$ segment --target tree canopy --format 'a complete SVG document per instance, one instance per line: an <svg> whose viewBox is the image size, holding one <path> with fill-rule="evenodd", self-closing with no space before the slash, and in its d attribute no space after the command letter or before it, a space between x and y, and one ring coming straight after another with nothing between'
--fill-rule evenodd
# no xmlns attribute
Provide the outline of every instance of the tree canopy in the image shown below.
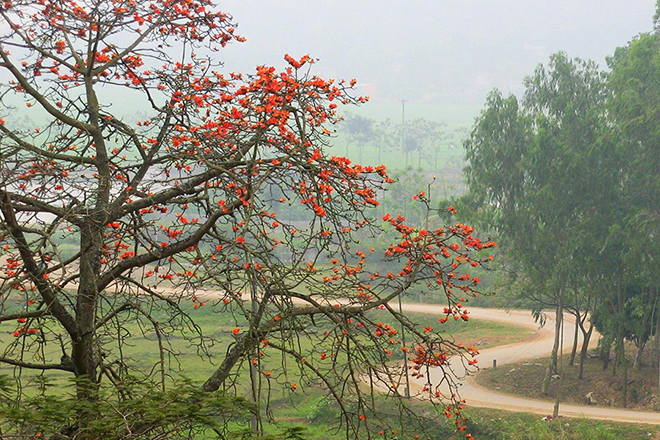
<svg viewBox="0 0 660 440"><path fill-rule="evenodd" d="M657 327L652 318L657 313L658 297L657 271L659 200L657 115L660 106L658 98L657 69L660 58L659 34L640 34L625 47L618 48L609 60L610 72L601 71L593 62L570 58L561 52L551 56L547 66L540 65L526 81L523 99L492 92L466 143L468 165L466 169L470 190L466 200L479 209L483 225L496 231L505 244L504 249L523 294L535 301L537 309L556 308L558 318L556 332L560 331L561 312L565 309L574 314L587 342L590 332L583 324L592 316L591 321L604 336L603 345L616 343L618 360L623 364L623 400L625 406L627 380L625 376L624 339L633 340L639 346L638 360L645 344ZM557 363L552 359L544 385L544 393ZM582 359L587 354L583 346Z"/></svg>

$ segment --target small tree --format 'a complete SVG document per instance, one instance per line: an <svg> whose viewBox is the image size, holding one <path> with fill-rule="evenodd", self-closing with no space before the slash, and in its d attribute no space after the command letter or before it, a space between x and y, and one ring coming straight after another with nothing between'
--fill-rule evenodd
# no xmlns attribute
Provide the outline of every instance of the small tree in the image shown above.
<svg viewBox="0 0 660 440"><path fill-rule="evenodd" d="M75 378L75 398L56 401L59 417L43 416L55 408L44 386L42 400L24 400L24 383L4 402L13 422L2 428L18 435L56 434L54 438L187 438L206 426L222 435L229 422L243 422L246 404L239 398L245 385L243 367L253 365L252 376L294 392L305 385L320 384L339 405L346 438L392 423L378 413L375 389L394 395L403 415L408 405L397 389L400 371L391 362L393 350L410 350L414 356L410 366L420 376L430 367L442 368L441 381L423 388L463 428L451 365L477 353L440 336L439 329L421 328L388 304L415 283L446 293L447 307L439 320L469 318L461 304L480 280L463 270L487 263L471 254L495 243L482 243L467 225L424 229L407 225L404 218L386 215L383 219L395 236L383 258L401 263L398 272L382 273L368 265L370 249L355 238L381 226L369 216L378 192L390 181L383 167L363 167L325 153L329 124L336 122L336 105L365 101L350 95L353 83L326 81L309 73L313 59L285 57L289 67L280 72L262 65L252 74L222 73L216 50L237 39L230 17L205 1L157 0L152 2L44 0L5 2L0 13L5 23L0 46L1 67L10 78L2 83L4 111L0 126L2 277L0 322L16 323L0 363L14 367L20 384L23 371L61 371ZM194 350L206 354L208 339L197 324L194 311L203 306L232 314L232 341L197 395L181 387L172 377L170 337L184 336ZM136 328L152 336L159 355L155 365L137 365L126 358L124 349ZM120 93L143 105L139 112L149 115L137 121L111 104ZM38 124L25 130L13 122L21 110L6 103L23 101ZM274 372L261 368L263 360L279 352L281 368ZM402 346L396 329L403 325L411 342ZM303 206L295 221L286 218L290 206ZM170 406L167 402L187 409L181 413L153 410ZM111 429L102 421L110 413L118 421ZM215 291L216 299L204 301L202 292ZM26 416L27 401L40 417Z"/></svg>
<svg viewBox="0 0 660 440"><path fill-rule="evenodd" d="M345 116L345 121L341 126L347 138L346 147L346 152L348 157L351 144L358 149L358 158L360 162L363 162L363 150L366 145L373 143L377 136L374 128L375 126L374 120L358 115L349 114Z"/></svg>

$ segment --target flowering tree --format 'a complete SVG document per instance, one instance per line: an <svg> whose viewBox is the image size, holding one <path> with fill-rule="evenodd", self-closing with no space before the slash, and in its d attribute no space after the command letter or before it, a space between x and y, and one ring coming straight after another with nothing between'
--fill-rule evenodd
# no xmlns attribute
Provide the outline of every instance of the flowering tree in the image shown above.
<svg viewBox="0 0 660 440"><path fill-rule="evenodd" d="M337 122L336 105L366 101L350 94L354 82L326 81L309 73L313 59L284 56L289 66L282 71L260 65L253 74L222 73L216 51L239 38L229 17L204 0L107 1L33 0L3 2L1 48L3 112L0 122L0 197L2 256L0 321L13 335L0 360L4 368L13 367L18 380L25 371L62 372L75 378L75 397L59 404L71 404L68 415L34 420L17 415L5 429L24 436L54 434L58 438L134 438L193 437L192 427L209 426L221 436L228 423L243 420L233 410L246 408L240 399L221 400L241 394L247 365L252 379L293 391L319 383L340 406L347 438L384 427L389 421L379 419L375 394L364 390L364 382L400 398L391 352L416 347L412 367L419 376L429 367L443 368L442 382L423 387L428 397L437 397L443 411L460 415L450 365L476 353L440 336L439 329L421 328L388 304L413 284L445 292L448 306L440 320L469 318L461 304L480 280L461 268L475 269L490 260L472 254L495 243L482 243L467 225L423 229L407 225L402 217L384 216L384 224L397 235L383 258L400 264L399 270L381 274L367 262L373 253L364 239L381 226L368 215L379 191L390 181L384 167L364 167L327 154L328 127ZM179 385L172 377L172 336L185 337L192 349L205 354L208 342L196 322L195 311L203 306L232 315L231 343L206 382L186 397L168 394ZM125 348L135 330L151 337L159 355L155 365L137 364L126 358ZM143 105L140 121L111 105L120 93ZM272 352L290 367L274 372L263 367ZM19 387L15 396L7 394L5 405L22 407L24 387ZM153 403L155 398L188 409L172 413ZM27 128L16 115L26 106L33 124ZM413 340L403 348L397 330L402 325ZM127 405L146 400L154 410ZM296 222L286 216L296 206Z"/></svg>

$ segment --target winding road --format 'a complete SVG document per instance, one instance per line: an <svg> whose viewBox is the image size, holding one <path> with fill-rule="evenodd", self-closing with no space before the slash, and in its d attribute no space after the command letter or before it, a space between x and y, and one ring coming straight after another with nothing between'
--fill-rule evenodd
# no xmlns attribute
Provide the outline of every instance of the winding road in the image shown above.
<svg viewBox="0 0 660 440"><path fill-rule="evenodd" d="M541 329L534 320L529 310L510 310L469 307L470 320L486 320L518 326L529 334L529 338L521 342L480 350L477 361L482 368L490 366L496 358L498 367L517 362L531 361L550 356L553 344L554 314L548 312L545 326ZM553 414L554 402L527 398L511 395L477 385L473 374L465 377L460 388L460 395L470 406L500 409L511 411L541 414L545 416ZM660 412L641 411L625 409L571 404L560 404L559 415L566 417L588 418L620 422L653 424L660 425ZM445 305L402 303L403 310L408 312L443 315ZM564 353L569 352L572 346L572 331L564 332ZM413 380L411 382L412 391L420 392L428 380L424 379ZM467 373L458 365L453 367L459 378ZM200 294L209 298L217 297L218 293L213 291L207 291ZM597 335L593 335L590 342L590 348L597 347ZM575 322L571 315L565 315L565 321L570 324ZM431 383L439 383L438 377L431 377ZM435 374L441 374L441 370L435 369Z"/></svg>
<svg viewBox="0 0 660 440"><path fill-rule="evenodd" d="M508 311L499 309L469 308L471 318L477 320L489 320L519 326L531 336L526 341L481 350L478 358L479 366L490 367L496 358L498 367L511 363L529 361L550 355L553 343L554 315L549 314L545 327L539 328L528 310L514 310ZM473 374L464 379L459 393L471 406L493 408L519 412L536 413L544 416L553 414L554 402L526 398L507 394L477 385ZM656 424L660 424L660 412L638 411L615 408L568 404L560 404L559 415L566 417L579 417L622 422ZM408 312L431 313L442 314L444 307L424 304L403 303L403 309ZM564 352L570 352L572 344L572 330L564 334ZM411 386L422 388L427 380L412 381ZM590 347L597 346L597 337L591 337ZM570 315L565 317L567 323L571 322ZM460 375L462 371L456 371Z"/></svg>

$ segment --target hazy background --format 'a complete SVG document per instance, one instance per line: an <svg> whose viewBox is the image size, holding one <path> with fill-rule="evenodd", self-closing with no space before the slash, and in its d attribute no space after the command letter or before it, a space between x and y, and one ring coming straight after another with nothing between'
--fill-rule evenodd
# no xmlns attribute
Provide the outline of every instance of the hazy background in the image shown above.
<svg viewBox="0 0 660 440"><path fill-rule="evenodd" d="M359 112L380 120L385 117L400 118L402 98L406 100L406 115L469 125L483 104L487 93L495 87L507 92L521 92L523 77L532 73L536 65L546 62L550 54L562 50L573 56L594 60L605 68L605 58L638 34L652 29L655 0L500 0L368 1L356 0L286 1L228 0L220 4L224 11L233 15L239 33L247 38L247 43L232 45L221 52L228 71L252 72L259 63L284 67L283 54L288 53L295 57L307 54L320 59L313 71L326 78L357 78L361 94L369 95L372 101Z"/></svg>

